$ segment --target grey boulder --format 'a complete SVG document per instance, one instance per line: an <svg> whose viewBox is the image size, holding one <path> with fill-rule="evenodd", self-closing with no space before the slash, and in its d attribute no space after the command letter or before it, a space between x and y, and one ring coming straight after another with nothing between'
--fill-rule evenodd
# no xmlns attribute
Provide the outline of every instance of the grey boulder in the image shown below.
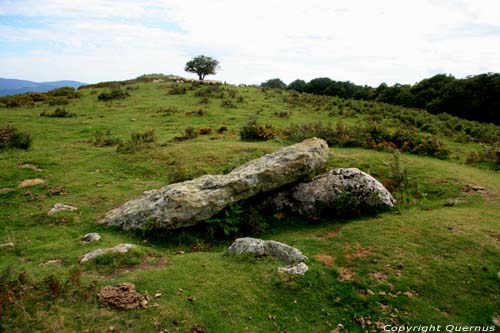
<svg viewBox="0 0 500 333"><path fill-rule="evenodd" d="M100 222L115 226L119 226L126 230L133 229L172 229L193 226L200 222L208 219L221 211L226 207L239 201L250 198L260 193L267 192L298 181L316 173L324 167L328 154L328 145L323 139L312 138L276 151L242 165L225 175L207 175L188 181L168 185L161 188L144 192L137 198L127 202L121 206L108 212Z"/></svg>
<svg viewBox="0 0 500 333"><path fill-rule="evenodd" d="M318 176L307 182L300 183L288 189L272 194L272 196L266 200L264 205L276 211L288 211L295 214L307 217L317 217L323 215L343 215L346 213L362 213L365 211L377 211L387 209L393 207L396 201L391 194L381 183L371 176L363 172L356 168L337 168Z"/></svg>
<svg viewBox="0 0 500 333"><path fill-rule="evenodd" d="M230 247L228 248L227 253L233 255L248 254L252 254L260 256L272 256L288 263L294 263L308 260L308 258L297 249L286 244L271 240L266 241L248 237L236 239Z"/></svg>

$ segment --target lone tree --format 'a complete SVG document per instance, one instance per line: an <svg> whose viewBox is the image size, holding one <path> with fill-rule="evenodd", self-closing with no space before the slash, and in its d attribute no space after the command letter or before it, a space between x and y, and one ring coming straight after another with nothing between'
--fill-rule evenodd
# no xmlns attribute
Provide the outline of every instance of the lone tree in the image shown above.
<svg viewBox="0 0 500 333"><path fill-rule="evenodd" d="M219 61L210 57L207 57L203 55L199 55L186 63L185 70L187 72L196 73L200 80L204 80L205 76L208 75L216 74L216 71L219 67Z"/></svg>

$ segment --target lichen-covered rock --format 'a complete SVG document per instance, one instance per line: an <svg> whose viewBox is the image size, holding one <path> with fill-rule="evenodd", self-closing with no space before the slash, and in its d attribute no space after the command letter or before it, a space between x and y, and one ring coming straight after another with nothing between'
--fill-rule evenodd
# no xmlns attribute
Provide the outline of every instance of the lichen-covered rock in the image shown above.
<svg viewBox="0 0 500 333"><path fill-rule="evenodd" d="M133 229L172 229L191 226L208 219L228 206L237 202L297 181L316 173L324 166L328 155L328 145L323 139L312 138L256 159L238 167L228 174L224 175L206 175L189 181L168 185L159 189L147 191L138 197L107 213L101 222L115 226L119 226L126 230Z"/></svg>
<svg viewBox="0 0 500 333"><path fill-rule="evenodd" d="M48 212L48 215L53 215L59 212L64 211L75 211L79 209L76 207L60 203L56 203Z"/></svg>
<svg viewBox="0 0 500 333"><path fill-rule="evenodd" d="M271 240L267 241L248 237L244 238L239 238L234 241L232 245L228 248L227 252L232 255L245 254L252 254L260 256L264 255L268 256L272 256L289 263L299 262L308 260L309 259L297 249L286 244Z"/></svg>
<svg viewBox="0 0 500 333"><path fill-rule="evenodd" d="M355 168L338 168L316 177L310 181L297 184L291 188L273 194L266 200L265 205L276 211L288 211L292 213L307 217L318 217L322 215L346 216L347 215L359 215L366 212L373 212L390 208L394 206L395 200L389 191L379 182L371 176Z"/></svg>
<svg viewBox="0 0 500 333"><path fill-rule="evenodd" d="M308 267L305 263L301 262L299 264L291 266L284 267L280 267L278 268L278 272L282 273L286 273L296 275L303 275L307 272L309 268Z"/></svg>
<svg viewBox="0 0 500 333"><path fill-rule="evenodd" d="M124 243L126 244L120 244L115 246L111 248L102 249L98 249L87 253L80 259L80 264L82 264L94 259L100 256L102 256L109 253L126 253L130 250L136 248L136 246L132 244L128 244Z"/></svg>

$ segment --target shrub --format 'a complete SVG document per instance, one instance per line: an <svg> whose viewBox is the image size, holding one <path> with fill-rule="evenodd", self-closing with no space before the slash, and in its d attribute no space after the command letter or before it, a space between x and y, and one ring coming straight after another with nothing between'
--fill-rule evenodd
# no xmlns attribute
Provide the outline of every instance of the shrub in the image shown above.
<svg viewBox="0 0 500 333"><path fill-rule="evenodd" d="M25 150L29 149L32 143L32 139L31 134L25 132L21 132L16 128L9 125L0 128L0 149L15 148L23 149Z"/></svg>
<svg viewBox="0 0 500 333"><path fill-rule="evenodd" d="M179 95L186 94L187 90L185 87L180 87L179 85L175 84L174 83L168 91L168 94L171 95Z"/></svg>
<svg viewBox="0 0 500 333"><path fill-rule="evenodd" d="M177 107L173 106L170 106L166 108L161 108L156 112L158 113L171 114L179 112L179 109Z"/></svg>
<svg viewBox="0 0 500 333"><path fill-rule="evenodd" d="M290 112L285 111L281 111L279 112L275 112L275 115L280 118L289 118L290 116Z"/></svg>
<svg viewBox="0 0 500 333"><path fill-rule="evenodd" d="M61 87L47 92L47 95L51 97L62 97L70 99L80 98L80 94L74 88L70 87Z"/></svg>
<svg viewBox="0 0 500 333"><path fill-rule="evenodd" d="M184 133L182 136L174 137L174 140L178 141L182 141L196 138L198 135L198 131L193 127L191 126L189 126L184 129Z"/></svg>
<svg viewBox="0 0 500 333"><path fill-rule="evenodd" d="M206 110L205 112L204 110L200 108L200 109L188 112L185 113L186 116L204 116L206 114Z"/></svg>
<svg viewBox="0 0 500 333"><path fill-rule="evenodd" d="M76 117L76 114L65 110L66 109L57 108L57 109L52 112L53 113L49 113L46 111L42 112L39 116L48 117L67 118Z"/></svg>
<svg viewBox="0 0 500 333"><path fill-rule="evenodd" d="M93 145L98 147L111 146L116 146L122 143L121 139L113 137L112 138L111 132L112 131L108 130L107 131L103 133L104 132L99 131L95 133L93 138L89 140L89 143L93 144Z"/></svg>
<svg viewBox="0 0 500 333"><path fill-rule="evenodd" d="M217 133L221 134L226 132L228 130L227 126L223 125L221 126L217 129Z"/></svg>
<svg viewBox="0 0 500 333"><path fill-rule="evenodd" d="M156 141L155 131L154 129L150 129L143 132L137 132L132 134L131 137L131 141L135 143L136 144L151 143Z"/></svg>
<svg viewBox="0 0 500 333"><path fill-rule="evenodd" d="M496 171L500 170L500 147L493 145L483 145L481 151L475 151L470 153L466 158L465 164L483 164L489 168Z"/></svg>
<svg viewBox="0 0 500 333"><path fill-rule="evenodd" d="M108 92L104 92L98 95L98 100L103 101L107 101L117 99L123 99L131 95L126 91L122 90L119 86L113 86Z"/></svg>
<svg viewBox="0 0 500 333"><path fill-rule="evenodd" d="M4 104L7 107L11 108L18 107L27 106L31 107L35 105L34 101L33 100L30 96L29 94L20 94L22 95L6 96L0 98L0 102Z"/></svg>
<svg viewBox="0 0 500 333"><path fill-rule="evenodd" d="M201 135L207 135L212 133L212 128L208 127L203 127L198 129L198 134Z"/></svg>
<svg viewBox="0 0 500 333"><path fill-rule="evenodd" d="M258 124L255 118L247 122L240 130L240 136L242 140L269 140L277 136L277 131L272 125L268 124L264 125Z"/></svg>
<svg viewBox="0 0 500 333"><path fill-rule="evenodd" d="M65 97L50 97L47 101L49 105L53 106L58 105L68 105L70 102L70 100Z"/></svg>
<svg viewBox="0 0 500 333"><path fill-rule="evenodd" d="M232 101L228 99L224 99L221 103L221 107L228 108L236 108L236 106Z"/></svg>

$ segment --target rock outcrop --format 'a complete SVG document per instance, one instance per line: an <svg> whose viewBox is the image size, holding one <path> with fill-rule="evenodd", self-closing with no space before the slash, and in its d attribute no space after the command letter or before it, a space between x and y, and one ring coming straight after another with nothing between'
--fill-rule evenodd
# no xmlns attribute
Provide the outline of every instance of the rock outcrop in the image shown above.
<svg viewBox="0 0 500 333"><path fill-rule="evenodd" d="M355 168L338 168L316 177L310 181L297 184L291 188L273 194L266 200L265 205L275 211L287 211L299 215L307 217L318 217L322 215L348 215L352 214L356 215L361 213L378 211L390 208L394 206L395 200L389 191L379 182L371 176Z"/></svg>
<svg viewBox="0 0 500 333"><path fill-rule="evenodd" d="M308 258L297 249L286 244L271 240L266 241L248 237L236 239L226 252L229 254L235 255L244 254L253 254L259 256L272 256L288 263L295 263L308 260Z"/></svg>
<svg viewBox="0 0 500 333"><path fill-rule="evenodd" d="M126 253L135 248L136 248L136 246L132 244L128 244L124 243L126 244L120 244L115 246L111 248L102 249L98 249L87 253L79 260L80 264L82 264L94 259L100 256L102 256L109 253Z"/></svg>
<svg viewBox="0 0 500 333"><path fill-rule="evenodd" d="M250 198L258 194L279 188L285 185L293 183L315 174L324 167L328 154L328 145L323 139L312 138L243 164L226 175L206 175L192 180L169 185L161 188L147 191L138 197L107 213L101 222L110 225L119 226L126 230L133 229L173 229L195 225L201 221L208 219L230 205L242 200Z"/></svg>

